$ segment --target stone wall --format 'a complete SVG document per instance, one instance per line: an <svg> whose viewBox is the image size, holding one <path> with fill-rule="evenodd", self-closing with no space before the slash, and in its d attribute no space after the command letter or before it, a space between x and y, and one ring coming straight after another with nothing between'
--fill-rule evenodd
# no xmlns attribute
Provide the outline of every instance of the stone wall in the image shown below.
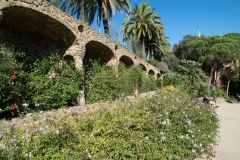
<svg viewBox="0 0 240 160"><path fill-rule="evenodd" d="M19 51L25 53L25 56L27 60L41 59L47 56L51 53L57 53L61 55L62 55L66 52L67 48L66 46L62 46L50 40L46 40L39 38L32 37L32 36L21 33L10 31L3 28L0 28L0 42L1 44L5 44L7 46L13 46Z"/></svg>
<svg viewBox="0 0 240 160"><path fill-rule="evenodd" d="M79 68L88 63L89 59L99 59L104 64L117 66L121 61L127 65L142 65L147 74L151 74L157 77L160 75L160 71L155 67L149 64L130 52L126 49L118 45L95 31L90 27L75 19L44 0L0 0L0 43L5 43L8 45L13 45L26 54L29 59L41 58L47 55L51 52L60 54L61 55L68 55L73 57L76 67Z"/></svg>

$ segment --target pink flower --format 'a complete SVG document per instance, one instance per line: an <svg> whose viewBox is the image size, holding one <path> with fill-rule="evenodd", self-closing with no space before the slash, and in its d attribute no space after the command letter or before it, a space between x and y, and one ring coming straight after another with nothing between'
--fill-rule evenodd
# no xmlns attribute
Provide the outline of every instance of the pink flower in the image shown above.
<svg viewBox="0 0 240 160"><path fill-rule="evenodd" d="M12 79L16 79L17 77L14 73L12 76Z"/></svg>
<svg viewBox="0 0 240 160"><path fill-rule="evenodd" d="M11 111L13 111L17 109L17 106L14 104L12 104L10 108Z"/></svg>

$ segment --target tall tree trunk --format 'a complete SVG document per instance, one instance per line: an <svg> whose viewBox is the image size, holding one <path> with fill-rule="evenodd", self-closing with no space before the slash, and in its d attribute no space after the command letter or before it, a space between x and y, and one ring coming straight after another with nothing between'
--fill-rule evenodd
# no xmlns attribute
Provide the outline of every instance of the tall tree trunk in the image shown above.
<svg viewBox="0 0 240 160"><path fill-rule="evenodd" d="M107 9L104 3L102 6L103 21L104 29L105 36L108 38L110 38L109 29L108 20Z"/></svg>
<svg viewBox="0 0 240 160"><path fill-rule="evenodd" d="M209 87L211 84L212 79L213 75L214 67L213 65L210 72L209 81Z"/></svg>
<svg viewBox="0 0 240 160"><path fill-rule="evenodd" d="M82 2L81 5L82 21L84 23L86 23L85 10L85 0L80 1Z"/></svg>
<svg viewBox="0 0 240 160"><path fill-rule="evenodd" d="M145 42L143 37L142 40L142 57L145 61L146 60L145 51Z"/></svg>
<svg viewBox="0 0 240 160"><path fill-rule="evenodd" d="M228 96L228 94L229 88L231 79L229 79L227 83L227 91L226 92Z"/></svg>

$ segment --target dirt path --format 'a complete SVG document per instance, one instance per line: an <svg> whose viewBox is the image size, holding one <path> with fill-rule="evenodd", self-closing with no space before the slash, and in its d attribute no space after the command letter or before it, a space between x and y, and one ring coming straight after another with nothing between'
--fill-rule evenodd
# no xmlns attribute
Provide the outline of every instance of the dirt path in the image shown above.
<svg viewBox="0 0 240 160"><path fill-rule="evenodd" d="M216 157L212 159L215 160L240 160L240 103L238 104L224 103L226 104L220 104L216 111L219 116L220 121L219 138L218 146L216 146Z"/></svg>

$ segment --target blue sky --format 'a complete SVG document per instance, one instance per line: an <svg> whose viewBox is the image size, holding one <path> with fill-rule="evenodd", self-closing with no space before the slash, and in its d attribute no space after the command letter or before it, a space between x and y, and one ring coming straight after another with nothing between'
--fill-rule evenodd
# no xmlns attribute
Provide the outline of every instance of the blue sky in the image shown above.
<svg viewBox="0 0 240 160"><path fill-rule="evenodd" d="M240 33L240 0L145 0L147 1L139 0L129 0L133 7L135 4L139 4L143 2L147 2L152 8L155 8L156 13L161 17L160 21L163 23L166 36L168 36L171 47L176 43L183 39L183 36L189 34L197 36L198 30L197 25L202 35L208 36L219 35L223 35L227 33L234 32ZM115 25L118 31L119 35L119 39L122 40L122 34L120 30L120 26L124 21L126 14L121 14L117 13L113 17L113 25ZM92 27L98 31L97 25L95 23ZM104 30L101 28L101 35ZM101 27L104 26L101 23Z"/></svg>

